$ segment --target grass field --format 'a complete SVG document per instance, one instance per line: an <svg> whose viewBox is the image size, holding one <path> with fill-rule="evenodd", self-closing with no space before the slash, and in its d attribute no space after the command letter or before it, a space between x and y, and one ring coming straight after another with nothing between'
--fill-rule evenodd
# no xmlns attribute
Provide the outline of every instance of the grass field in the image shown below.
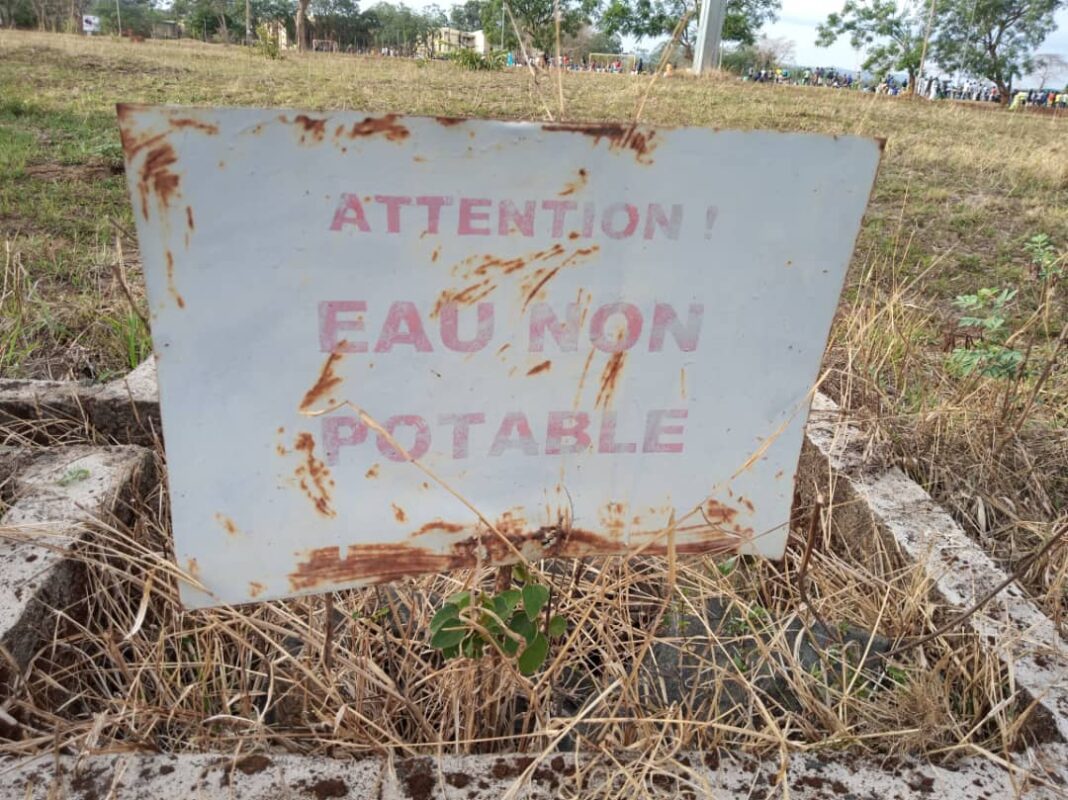
<svg viewBox="0 0 1068 800"><path fill-rule="evenodd" d="M150 351L150 340L114 272L120 253L136 301L144 299L114 113L115 102L273 106L505 118L630 121L642 107L642 122L859 134L886 138L885 155L832 335L823 387L868 428L875 456L897 463L923 484L1002 562L1013 567L1062 527L1068 513L1068 302L1068 119L952 103L676 76L657 80L608 75L564 75L561 111L554 77L515 72L466 73L452 65L319 54L272 61L238 48L188 43L116 41L2 31L0 39L0 230L5 249L0 314L0 376L104 380L128 370ZM249 735L304 751L357 752L380 740L400 749L444 741L486 749L536 736L553 706L546 686L528 687L518 675L483 675L475 664L433 665L425 649L381 623L382 595L359 591L336 598L337 608L355 623L331 684L315 679L308 663L323 648L323 609L306 601L267 605L247 614L220 612L196 625L179 617L172 594L158 598L141 639L98 681L85 668L117 658L103 637L88 632L59 660L64 707L78 709L68 740L85 735L98 714L112 714L119 729L108 735L165 747L224 746ZM600 730L605 739L627 746L661 737L662 746L728 744L766 750L800 742L938 754L1010 747L1022 730L1001 674L970 635L954 634L911 654L891 688L791 671L789 653L772 646L761 657L785 663L805 708L768 710L759 698L740 711L696 724L700 709L643 709L648 721L677 721L677 739L619 721L635 710L626 704ZM825 620L879 630L890 637L922 633L940 614L914 571L882 551L864 554L833 548L817 555L810 577ZM137 538L116 526L98 563L127 558L137 579L111 567L97 574L96 613L118 632L133 627L151 554L166 551L165 497L147 504ZM596 610L587 648L613 664L612 648L643 635L623 609L650 601L646 588L657 573L610 562L573 583L570 614ZM750 624L735 634L752 637L755 607L787 615L799 606L789 578L798 565L795 552L781 570L748 561L728 574L698 559L678 577L687 603L726 596ZM280 681L290 705L273 709L268 733L263 703L224 666L252 653L271 653L271 631L297 630L306 650L251 682ZM1068 606L1068 559L1057 550L1022 575L1025 586L1061 625ZM447 592L449 581L443 577L403 587L416 629L432 611L427 596ZM386 665L392 684L368 675L368 660ZM974 294L980 309L963 312L953 301ZM54 678L38 677L40 693L58 691ZM557 665L556 679L579 667L582 659ZM999 305L995 295L1006 289L1017 293ZM476 684L483 701L468 709ZM197 687L183 693L177 674ZM1048 245L1027 244L1044 233Z"/></svg>

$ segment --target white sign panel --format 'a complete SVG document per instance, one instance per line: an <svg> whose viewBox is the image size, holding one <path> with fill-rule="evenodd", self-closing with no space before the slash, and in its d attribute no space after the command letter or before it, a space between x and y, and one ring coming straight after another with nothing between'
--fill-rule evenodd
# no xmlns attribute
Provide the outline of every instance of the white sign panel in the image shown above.
<svg viewBox="0 0 1068 800"><path fill-rule="evenodd" d="M879 142L847 136L541 124L244 109L210 110L122 106L119 115L150 303L168 461L176 554L191 578L182 598L191 607L290 596L481 564L610 553L747 552L779 557L783 552L804 420L843 278L880 156Z"/></svg>
<svg viewBox="0 0 1068 800"><path fill-rule="evenodd" d="M90 15L82 15L82 28L84 33L88 35L100 33L101 30L99 17Z"/></svg>

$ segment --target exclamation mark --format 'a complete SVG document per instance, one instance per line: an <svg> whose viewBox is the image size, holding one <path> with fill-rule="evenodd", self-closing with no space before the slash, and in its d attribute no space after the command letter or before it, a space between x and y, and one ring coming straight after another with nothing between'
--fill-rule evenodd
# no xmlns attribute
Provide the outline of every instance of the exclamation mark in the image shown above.
<svg viewBox="0 0 1068 800"><path fill-rule="evenodd" d="M706 213L706 229L705 238L708 239L712 238L712 230L718 215L718 207L714 206L708 206Z"/></svg>

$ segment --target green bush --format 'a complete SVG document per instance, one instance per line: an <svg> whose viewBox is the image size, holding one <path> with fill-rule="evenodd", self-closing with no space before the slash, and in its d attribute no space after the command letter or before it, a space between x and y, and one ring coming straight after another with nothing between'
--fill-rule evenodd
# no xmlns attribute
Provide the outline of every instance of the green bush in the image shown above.
<svg viewBox="0 0 1068 800"><path fill-rule="evenodd" d="M461 68L474 71L493 71L502 69L505 63L506 57L505 53L499 52L484 55L472 50L464 49L449 54L447 58Z"/></svg>

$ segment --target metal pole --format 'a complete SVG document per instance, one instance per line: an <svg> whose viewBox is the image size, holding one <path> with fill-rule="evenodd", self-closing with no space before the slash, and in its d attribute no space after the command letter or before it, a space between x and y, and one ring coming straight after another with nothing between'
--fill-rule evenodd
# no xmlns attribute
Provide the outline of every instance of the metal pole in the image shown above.
<svg viewBox="0 0 1068 800"><path fill-rule="evenodd" d="M504 50L505 48L504 36L505 16L505 9L503 0L502 1L502 5L501 24L500 28L501 38L500 40L501 44L501 49Z"/></svg>
<svg viewBox="0 0 1068 800"><path fill-rule="evenodd" d="M697 74L711 71L719 64L722 29L724 21L726 0L703 0L695 49L695 57L692 71Z"/></svg>
<svg viewBox="0 0 1068 800"><path fill-rule="evenodd" d="M120 38L122 36L121 13L120 0L116 0L117 21L119 33Z"/></svg>
<svg viewBox="0 0 1068 800"><path fill-rule="evenodd" d="M919 73L916 80L922 80L928 47L928 44L931 32L935 10L937 0L931 0L930 6L921 53L919 68ZM915 86L913 86L910 93L914 96L916 95Z"/></svg>
<svg viewBox="0 0 1068 800"><path fill-rule="evenodd" d="M250 0L245 0L245 46L250 46L252 38L251 27Z"/></svg>

